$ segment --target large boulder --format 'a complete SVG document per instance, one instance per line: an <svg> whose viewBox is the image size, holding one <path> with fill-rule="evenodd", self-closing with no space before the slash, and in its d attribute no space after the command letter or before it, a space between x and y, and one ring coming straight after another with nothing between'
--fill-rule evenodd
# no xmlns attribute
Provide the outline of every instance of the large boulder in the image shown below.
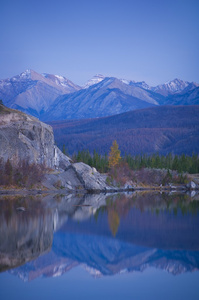
<svg viewBox="0 0 199 300"><path fill-rule="evenodd" d="M100 173L96 171L96 169L89 166L84 163L80 162L72 165L72 167L74 170L79 180L82 184L85 189L89 191L93 191L93 190L97 191L101 191L109 189L105 181L106 181L106 176L101 175Z"/></svg>
<svg viewBox="0 0 199 300"><path fill-rule="evenodd" d="M89 166L84 163L80 162L76 163L70 165L66 170L59 172L55 174L47 174L42 182L43 186L51 190L62 190L64 189L70 191L76 191L81 192L85 190L92 192L110 191L110 190L115 188L110 188L106 183L106 176L99 173L96 169Z"/></svg>

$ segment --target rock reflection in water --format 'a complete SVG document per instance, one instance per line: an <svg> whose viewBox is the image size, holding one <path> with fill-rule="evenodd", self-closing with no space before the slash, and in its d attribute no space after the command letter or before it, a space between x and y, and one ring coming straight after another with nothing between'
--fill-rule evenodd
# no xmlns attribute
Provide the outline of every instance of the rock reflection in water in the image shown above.
<svg viewBox="0 0 199 300"><path fill-rule="evenodd" d="M52 245L53 237L53 228L52 215L50 210L45 210L39 201L33 201L33 199L24 199L20 197L7 198L0 201L0 270L2 270L15 267L39 256L39 254L50 250Z"/></svg>
<svg viewBox="0 0 199 300"><path fill-rule="evenodd" d="M172 195L153 193L141 193L128 195L123 194L113 195L87 195L80 197L75 197L71 195L48 197L39 202L28 204L26 213L13 211L14 203L11 208L1 209L1 223L0 238L2 242L0 248L1 269L10 268L31 260L43 253L50 250L52 244L51 251L28 263L11 271L25 280L31 280L39 276L58 276L81 264L93 275L100 276L125 272L142 271L148 267L154 267L166 270L174 274L178 274L199 269L199 237L198 233L199 223L199 202L196 194L194 199L187 195L177 194ZM6 232L8 237L6 241L4 239Z"/></svg>

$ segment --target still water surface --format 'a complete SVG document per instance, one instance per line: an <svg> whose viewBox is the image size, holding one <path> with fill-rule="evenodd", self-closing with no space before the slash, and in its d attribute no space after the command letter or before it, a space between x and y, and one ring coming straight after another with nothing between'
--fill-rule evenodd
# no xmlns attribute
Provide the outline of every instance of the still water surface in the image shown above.
<svg viewBox="0 0 199 300"><path fill-rule="evenodd" d="M145 193L126 195L122 194L109 196L101 195L74 196L70 195L63 196L29 197L0 197L0 299L82 299L182 299L199 299L199 196L195 195L171 194Z"/></svg>

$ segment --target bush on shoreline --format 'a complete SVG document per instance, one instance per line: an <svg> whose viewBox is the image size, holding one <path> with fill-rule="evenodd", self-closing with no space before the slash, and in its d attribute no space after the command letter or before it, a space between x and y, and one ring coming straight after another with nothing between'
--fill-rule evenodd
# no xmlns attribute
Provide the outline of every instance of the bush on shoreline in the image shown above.
<svg viewBox="0 0 199 300"><path fill-rule="evenodd" d="M45 173L46 169L44 165L38 165L34 163L29 163L28 161L24 160L20 161L19 163L15 164L8 159L5 163L1 158L0 160L0 186L27 187L32 187L36 184L40 183Z"/></svg>
<svg viewBox="0 0 199 300"><path fill-rule="evenodd" d="M166 186L172 183L173 184L187 184L190 180L188 174L184 173L185 174L176 172L178 171L165 170L167 169L143 168L138 170L134 170L130 169L130 168L126 162L120 162L117 166L113 167L109 170L107 180L107 184L111 185L124 186L125 184L132 185L158 186L163 185L161 186Z"/></svg>

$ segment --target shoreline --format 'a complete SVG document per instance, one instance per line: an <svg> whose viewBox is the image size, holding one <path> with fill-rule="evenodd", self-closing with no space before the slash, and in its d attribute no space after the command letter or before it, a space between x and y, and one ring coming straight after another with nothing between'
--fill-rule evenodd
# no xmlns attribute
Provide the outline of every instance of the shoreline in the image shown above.
<svg viewBox="0 0 199 300"><path fill-rule="evenodd" d="M9 195L34 195L55 194L75 194L73 195L82 194L104 194L113 193L128 192L145 191L145 192L149 191L160 192L190 192L194 191L195 192L199 191L199 189L197 186L194 188L188 187L184 185L179 185L181 186L153 186L145 187L139 186L135 187L123 188L110 187L110 189L94 190L83 189L81 190L73 189L75 190L63 189L45 189L45 190L41 188L34 189L22 188L17 189L17 188L10 189L4 188L0 188L0 196Z"/></svg>

